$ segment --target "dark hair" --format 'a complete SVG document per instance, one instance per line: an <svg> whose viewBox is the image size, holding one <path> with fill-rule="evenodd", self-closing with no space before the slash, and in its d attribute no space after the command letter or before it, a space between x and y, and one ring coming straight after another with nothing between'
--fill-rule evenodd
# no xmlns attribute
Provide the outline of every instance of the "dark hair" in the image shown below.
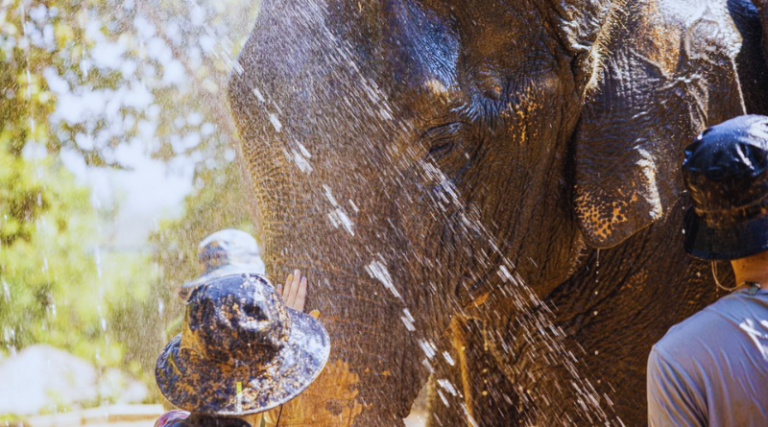
<svg viewBox="0 0 768 427"><path fill-rule="evenodd" d="M190 427L252 427L249 423L241 419L233 417L214 416L210 415L192 413L186 421Z"/></svg>

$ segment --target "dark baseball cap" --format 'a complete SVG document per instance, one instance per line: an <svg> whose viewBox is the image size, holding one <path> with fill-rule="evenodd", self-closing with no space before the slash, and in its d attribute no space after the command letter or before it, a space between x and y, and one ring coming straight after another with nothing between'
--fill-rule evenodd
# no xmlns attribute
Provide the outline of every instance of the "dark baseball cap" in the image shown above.
<svg viewBox="0 0 768 427"><path fill-rule="evenodd" d="M693 207L688 210L685 219L685 249L692 256L707 260L728 260L742 258L768 250L768 116L746 115L737 117L707 129L691 144L686 148L682 169L684 182L693 200Z"/></svg>

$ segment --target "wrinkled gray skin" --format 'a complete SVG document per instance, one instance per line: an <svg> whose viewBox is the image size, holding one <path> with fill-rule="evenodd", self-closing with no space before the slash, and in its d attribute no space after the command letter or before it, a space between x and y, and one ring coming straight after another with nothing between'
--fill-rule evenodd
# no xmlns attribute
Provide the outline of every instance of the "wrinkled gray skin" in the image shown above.
<svg viewBox="0 0 768 427"><path fill-rule="evenodd" d="M279 278L291 267L307 268L314 284L307 306L320 310L333 342L331 367L293 417L296 426L398 426L432 372L432 426L480 425L619 425L645 425L645 364L650 347L671 326L717 298L708 265L686 258L682 248L682 215L688 204L678 172L684 147L707 126L746 112L765 113L764 67L757 10L744 0L582 0L264 0L253 32L231 77L230 96L260 211L268 273ZM590 387L596 388L591 397L575 390Z"/></svg>

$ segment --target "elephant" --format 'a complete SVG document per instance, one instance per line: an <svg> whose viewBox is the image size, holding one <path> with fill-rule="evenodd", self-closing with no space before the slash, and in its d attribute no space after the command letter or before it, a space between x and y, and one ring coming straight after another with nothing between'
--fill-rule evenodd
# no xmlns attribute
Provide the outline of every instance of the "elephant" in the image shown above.
<svg viewBox="0 0 768 427"><path fill-rule="evenodd" d="M307 271L313 283L307 304L318 311L332 338L331 360L316 384L284 410L283 423L305 426L401 426L421 387L430 381L430 426L526 426L642 425L646 423L645 368L650 347L672 326L719 297L709 265L684 255L682 218L690 203L679 172L684 147L708 126L741 114L768 112L761 27L756 6L742 0L263 0L255 25L232 70L227 91L240 138L240 153L257 203L268 275L278 277L295 266Z"/></svg>

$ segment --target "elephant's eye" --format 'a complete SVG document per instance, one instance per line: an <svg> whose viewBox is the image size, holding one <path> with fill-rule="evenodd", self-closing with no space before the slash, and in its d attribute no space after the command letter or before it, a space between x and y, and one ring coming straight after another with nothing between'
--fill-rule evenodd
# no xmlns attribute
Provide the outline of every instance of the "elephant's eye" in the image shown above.
<svg viewBox="0 0 768 427"><path fill-rule="evenodd" d="M460 175L472 164L471 145L467 144L464 123L457 121L433 127L423 134L423 139L428 145L428 159L432 161L445 175L449 179L453 181L460 181Z"/></svg>
<svg viewBox="0 0 768 427"><path fill-rule="evenodd" d="M428 145L429 149L428 153L431 158L438 161L451 153L459 144L461 126L461 122L454 122L430 128L423 134L422 138Z"/></svg>

